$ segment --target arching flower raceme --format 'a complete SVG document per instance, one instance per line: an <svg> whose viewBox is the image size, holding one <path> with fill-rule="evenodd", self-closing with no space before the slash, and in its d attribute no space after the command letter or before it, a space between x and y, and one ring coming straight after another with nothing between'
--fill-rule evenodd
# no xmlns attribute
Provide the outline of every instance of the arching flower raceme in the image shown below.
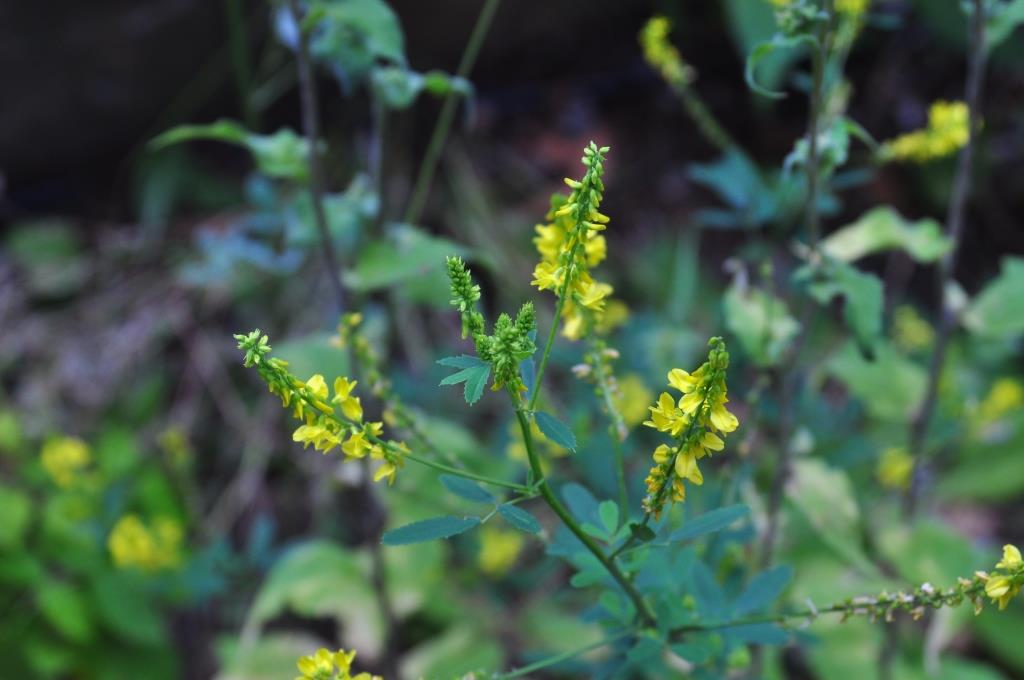
<svg viewBox="0 0 1024 680"><path fill-rule="evenodd" d="M609 218L598 210L603 199L604 185L602 180L604 156L609 147L598 147L592 141L584 150L582 161L587 169L581 181L565 178L565 182L572 190L568 197L558 194L552 197L551 209L546 216L547 223L535 226L537 235L533 240L541 259L534 269L532 285L541 290L550 290L560 297L564 297L562 311L562 334L573 341L584 336L588 330L588 324L599 325L605 312L607 299L613 291L612 286L594 279L589 271L605 259L607 252L607 242L600 232L606 229Z"/></svg>
<svg viewBox="0 0 1024 680"><path fill-rule="evenodd" d="M884 161L905 161L917 163L923 163L953 154L967 143L969 136L969 114L966 104L961 101L940 101L933 103L929 110L927 127L900 136L884 143L879 150L879 158Z"/></svg>
<svg viewBox="0 0 1024 680"><path fill-rule="evenodd" d="M668 37L671 31L672 25L668 18L659 15L651 18L644 26L640 34L640 42L646 62L660 74L667 84L676 88L682 88L687 86L694 80L695 76L693 68L684 62L679 52L671 43Z"/></svg>
<svg viewBox="0 0 1024 680"><path fill-rule="evenodd" d="M120 568L136 568L148 571L155 571L173 568L181 563L181 551L184 535L181 525L178 521L168 517L159 517L149 527L136 515L130 514L121 517L112 529L107 542L111 557L115 565Z"/></svg>
<svg viewBox="0 0 1024 680"><path fill-rule="evenodd" d="M725 407L728 401L725 377L729 357L723 339L711 338L708 360L692 373L679 368L672 369L667 376L668 385L683 395L677 399L670 392L663 392L650 410L651 416L644 424L672 437L672 445L660 444L653 453L654 464L646 480L648 493L644 501L644 511L659 516L666 501L681 502L685 500L686 482L698 485L703 484L703 476L697 463L700 459L724 449L725 443L723 437L737 429L740 421Z"/></svg>
<svg viewBox="0 0 1024 680"><path fill-rule="evenodd" d="M269 355L271 348L267 337L257 330L245 335L235 335L239 348L245 352L244 366L256 368L272 393L278 395L285 407L291 407L295 418L304 421L293 433L292 439L327 454L338 447L347 460L361 459L369 455L372 459L382 461L375 475L375 481L386 478L389 484L394 482L397 472L404 464L404 455L410 450L401 442L382 439L383 422L364 422L360 398L352 394L357 384L342 375L333 381L333 397L324 376L317 374L302 382L289 372L287 362Z"/></svg>

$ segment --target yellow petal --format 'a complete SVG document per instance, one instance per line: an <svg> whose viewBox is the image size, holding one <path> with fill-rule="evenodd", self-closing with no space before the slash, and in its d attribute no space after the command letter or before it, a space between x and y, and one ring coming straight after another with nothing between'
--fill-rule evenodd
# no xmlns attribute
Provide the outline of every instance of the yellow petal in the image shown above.
<svg viewBox="0 0 1024 680"><path fill-rule="evenodd" d="M1013 569L1019 566L1023 563L1021 552L1013 545L1008 544L1003 546L1003 558L996 566L997 569Z"/></svg>
<svg viewBox="0 0 1024 680"><path fill-rule="evenodd" d="M689 373L683 369L675 368L668 372L668 384L672 387L683 393L688 393L693 391L697 384L697 379Z"/></svg>

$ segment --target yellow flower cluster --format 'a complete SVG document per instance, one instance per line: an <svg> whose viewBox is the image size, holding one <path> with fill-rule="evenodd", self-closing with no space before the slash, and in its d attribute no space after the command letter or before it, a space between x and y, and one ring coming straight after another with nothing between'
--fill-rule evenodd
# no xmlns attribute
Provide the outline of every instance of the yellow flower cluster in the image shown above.
<svg viewBox="0 0 1024 680"><path fill-rule="evenodd" d="M40 455L42 466L58 486L65 488L71 487L81 478L81 474L91 462L91 454L88 445L80 439L69 437L62 437L46 441Z"/></svg>
<svg viewBox="0 0 1024 680"><path fill-rule="evenodd" d="M870 0L835 0L834 5L834 9L838 14L855 17L858 17L864 14L870 6ZM788 6L793 3L793 0L768 0L775 8L780 9Z"/></svg>
<svg viewBox="0 0 1024 680"><path fill-rule="evenodd" d="M119 568L134 567L149 571L155 571L177 567L181 560L181 548L184 536L180 523L172 518L158 517L149 528L137 515L129 514L120 518L114 526L108 538L107 545L114 563Z"/></svg>
<svg viewBox="0 0 1024 680"><path fill-rule="evenodd" d="M1020 550L1012 545L1004 545L1003 550L1003 558L996 566L996 574L988 575L985 584L985 594L999 605L1000 610L1005 609L1010 600L1020 592L1022 583L1024 583L1024 563Z"/></svg>
<svg viewBox="0 0 1024 680"><path fill-rule="evenodd" d="M876 477L883 486L891 489L902 490L908 488L910 484L914 467L914 460L904 447L893 447L885 450L879 460L876 470Z"/></svg>
<svg viewBox="0 0 1024 680"><path fill-rule="evenodd" d="M645 59L650 66L655 69L668 84L676 88L683 88L690 84L695 78L694 69L683 61L678 50L672 45L668 38L672 27L671 21L666 17L658 15L651 18L643 27L640 34L640 41Z"/></svg>
<svg viewBox="0 0 1024 680"><path fill-rule="evenodd" d="M595 281L589 271L605 259L607 251L606 241L599 232L605 229L610 219L598 211L603 196L604 186L602 179L604 155L609 147L598 147L592 142L584 150L583 163L588 169L580 182L566 177L565 182L572 190L571 196L555 195L545 224L535 226L537 235L533 240L542 259L534 269L532 284L542 290L551 290L563 300L563 335L572 340L580 339L588 330L588 322L599 323L605 311L606 299L613 290L609 284Z"/></svg>
<svg viewBox="0 0 1024 680"><path fill-rule="evenodd" d="M382 680L381 676L372 675L365 672L351 675L351 665L356 655L356 651L347 652L343 650L332 652L322 647L312 655L300 657L296 665L302 674L294 680Z"/></svg>
<svg viewBox="0 0 1024 680"><path fill-rule="evenodd" d="M314 448L326 454L338 446L348 460L365 458L368 454L372 459L383 461L374 474L374 481L387 480L388 484L393 483L409 449L403 442L382 440L383 422L364 422L361 400L352 393L357 383L345 377L337 377L333 384L333 398L323 376L317 373L303 382L289 372L287 362L268 356L270 349L267 337L257 330L247 335L236 335L240 349L245 350L245 366L255 366L271 392L279 396L285 408L292 407L294 418L305 422L293 432L293 440Z"/></svg>
<svg viewBox="0 0 1024 680"><path fill-rule="evenodd" d="M886 142L878 149L882 161L906 161L922 163L947 156L955 152L967 143L969 136L969 117L966 103L959 101L935 101L929 111L927 128L902 135Z"/></svg>
<svg viewBox="0 0 1024 680"><path fill-rule="evenodd" d="M681 502L685 500L685 480L701 486L704 479L696 461L724 448L722 436L736 430L739 424L737 417L725 408L728 401L725 376L729 360L724 341L716 337L708 341L711 348L707 361L691 374L680 368L671 369L667 377L669 386L683 394L677 401L669 392L663 392L654 406L650 407L651 418L643 424L673 437L673 445L660 444L653 453L654 464L646 480L648 494L644 500L644 510L658 518L666 501Z"/></svg>

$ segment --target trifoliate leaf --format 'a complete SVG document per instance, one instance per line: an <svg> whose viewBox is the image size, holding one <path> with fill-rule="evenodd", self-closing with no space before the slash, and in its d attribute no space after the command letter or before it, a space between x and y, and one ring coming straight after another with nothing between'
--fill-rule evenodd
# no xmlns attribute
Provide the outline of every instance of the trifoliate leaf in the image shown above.
<svg viewBox="0 0 1024 680"><path fill-rule="evenodd" d="M439 360L439 364L463 369L446 377L440 382L441 386L464 383L464 397L466 402L471 405L480 399L489 376L491 368L489 364L476 357L465 355L457 357L449 357Z"/></svg>
<svg viewBox="0 0 1024 680"><path fill-rule="evenodd" d="M535 413L536 422L541 431L548 439L557 444L574 452L576 448L576 440L572 431L569 427L553 416L545 412L539 411Z"/></svg>
<svg viewBox="0 0 1024 680"><path fill-rule="evenodd" d="M446 474L442 474L439 479L442 484L447 490L456 495L471 501L483 503L493 503L495 499L490 492L469 480L458 476Z"/></svg>
<svg viewBox="0 0 1024 680"><path fill-rule="evenodd" d="M498 508L499 513L509 524L518 529L527 533L536 534L540 532L542 527L536 518L528 512L514 505L506 504L502 504Z"/></svg>
<svg viewBox="0 0 1024 680"><path fill-rule="evenodd" d="M877 276L859 270L845 263L833 260L817 273L823 277L809 283L808 290L818 303L824 305L829 303L835 296L842 296L844 300L843 314L844 320L853 334L861 353L866 357L874 359L875 351L881 337L884 296L883 284ZM807 268L803 268L795 274L795 278L804 277L810 272Z"/></svg>
<svg viewBox="0 0 1024 680"><path fill-rule="evenodd" d="M386 532L382 537L382 544L390 546L396 546L422 542L449 537L462 533L480 524L480 519L476 517L441 516L408 524Z"/></svg>
<svg viewBox="0 0 1024 680"><path fill-rule="evenodd" d="M607 500L600 503L598 509L600 518L605 529L609 535L614 535L618 529L619 525L619 507L613 500Z"/></svg>
<svg viewBox="0 0 1024 680"><path fill-rule="evenodd" d="M734 505L721 508L718 508L696 518L686 521L682 527L671 534L669 538L669 542L674 542L690 540L718 531L727 527L737 520L749 514L749 508L745 505Z"/></svg>

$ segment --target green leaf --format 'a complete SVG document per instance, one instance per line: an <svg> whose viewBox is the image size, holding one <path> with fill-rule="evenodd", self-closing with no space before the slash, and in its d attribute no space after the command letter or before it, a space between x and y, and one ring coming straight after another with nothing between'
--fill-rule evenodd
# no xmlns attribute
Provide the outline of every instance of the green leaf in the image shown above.
<svg viewBox="0 0 1024 680"><path fill-rule="evenodd" d="M79 591L66 583L51 581L41 585L36 592L36 603L42 616L60 633L71 642L84 643L91 639L94 631L92 614L87 601Z"/></svg>
<svg viewBox="0 0 1024 680"><path fill-rule="evenodd" d="M755 75L758 64L763 60L779 50L793 49L805 44L813 48L817 45L817 40L812 36L804 34L788 37L778 34L771 41L762 43L755 46L747 58L744 77L748 85L753 91L770 98L779 99L786 97L786 93L768 89L758 84Z"/></svg>
<svg viewBox="0 0 1024 680"><path fill-rule="evenodd" d="M866 357L873 358L881 338L884 297L883 284L877 276L857 270L855 267L838 261L830 261L824 268L817 270L817 275L825 277L809 282L808 287L809 294L820 304L827 306L836 295L844 298L843 315L846 324L853 334L861 353ZM807 275L811 270L804 268L795 273L795 278L801 278Z"/></svg>
<svg viewBox="0 0 1024 680"><path fill-rule="evenodd" d="M739 519L746 516L750 511L748 506L738 504L713 510L693 519L687 521L682 528L678 529L669 536L669 542L688 541L724 529Z"/></svg>
<svg viewBox="0 0 1024 680"><path fill-rule="evenodd" d="M1007 256L1001 260L1001 273L992 281L972 300L964 314L963 322L970 331L981 337L995 339L1013 339L1024 332L1024 258Z"/></svg>
<svg viewBox="0 0 1024 680"><path fill-rule="evenodd" d="M537 411L535 415L536 422L541 431L548 439L557 444L574 452L576 449L576 439L571 429L555 417L543 411Z"/></svg>
<svg viewBox="0 0 1024 680"><path fill-rule="evenodd" d="M306 379L314 374L320 373L328 377L332 376L349 375L350 369L346 352L341 351L331 342L336 336L331 333L317 333L285 340L274 344L275 353L288 362L290 370L301 379Z"/></svg>
<svg viewBox="0 0 1024 680"><path fill-rule="evenodd" d="M619 516L620 514L618 505L613 500L606 500L601 502L598 508L599 515L603 525L609 536L614 535L619 527Z"/></svg>
<svg viewBox="0 0 1024 680"><path fill-rule="evenodd" d="M738 339L745 352L758 366L769 367L777 365L781 360L800 327L799 323L792 317L786 304L783 300L757 288L745 288L735 283L726 291L723 301L724 314L726 326Z"/></svg>
<svg viewBox="0 0 1024 680"><path fill-rule="evenodd" d="M1013 34L1017 27L1024 24L1024 0L1009 0L1009 2L1001 3L994 3L988 6L989 15L986 22L985 37L986 49L990 51L994 49Z"/></svg>
<svg viewBox="0 0 1024 680"><path fill-rule="evenodd" d="M95 576L92 583L92 595L98 619L112 632L124 640L148 646L164 645L166 636L162 614L136 581L132 573L108 572Z"/></svg>
<svg viewBox="0 0 1024 680"><path fill-rule="evenodd" d="M31 519L32 502L29 496L23 492L11 487L0 486L0 528L0 548L7 549L15 548L20 545Z"/></svg>
<svg viewBox="0 0 1024 680"><path fill-rule="evenodd" d="M713 190L733 211L732 219L726 219L714 212L701 211L701 222L710 227L752 229L765 223L775 216L778 207L776 199L757 165L748 155L737 149L729 149L712 163L691 165L688 174L692 180Z"/></svg>
<svg viewBox="0 0 1024 680"><path fill-rule="evenodd" d="M827 546L848 563L866 575L878 576L878 569L864 554L860 546L860 511L853 492L853 487L846 473L841 470L829 467L825 462L817 459L803 459L795 462L791 479L786 489L787 497L805 518L811 528Z"/></svg>
<svg viewBox="0 0 1024 680"><path fill-rule="evenodd" d="M442 484L447 490L456 495L471 501L483 503L493 503L496 499L490 492L469 480L458 476L447 474L442 474L439 478Z"/></svg>
<svg viewBox="0 0 1024 680"><path fill-rule="evenodd" d="M450 357L439 360L438 364L457 367L464 366L461 370L446 377L440 382L440 386L452 385L464 383L464 400L471 405L480 399L490 374L490 364L482 361L478 358L467 355L463 355L459 357Z"/></svg>
<svg viewBox="0 0 1024 680"><path fill-rule="evenodd" d="M498 512L509 524L518 529L531 534L539 534L542 528L537 519L530 513L514 505L508 504L503 504L498 506Z"/></svg>
<svg viewBox="0 0 1024 680"><path fill-rule="evenodd" d="M484 668L501 667L504 655L501 646L490 636L488 627L465 622L447 628L443 633L431 637L409 650L403 652L399 678L459 678L476 675L483 676L472 672Z"/></svg>
<svg viewBox="0 0 1024 680"><path fill-rule="evenodd" d="M475 517L442 516L416 522L385 532L382 538L382 544L390 546L406 545L450 537L464 532L480 524L480 519Z"/></svg>
<svg viewBox="0 0 1024 680"><path fill-rule="evenodd" d="M740 60L745 59L756 45L771 39L777 30L775 12L770 2L752 2L748 0L726 0L724 6L728 19L726 24ZM800 55L797 51L779 51L761 58L757 66L757 79L765 88L776 88Z"/></svg>
<svg viewBox="0 0 1024 680"><path fill-rule="evenodd" d="M375 67L371 74L371 83L375 93L389 108L399 110L405 109L412 105L419 95L425 91L436 96L443 97L452 92L467 97L471 92L471 87L465 79L452 76L440 71L432 71L426 74L421 74L407 68L395 66Z"/></svg>
<svg viewBox="0 0 1024 680"><path fill-rule="evenodd" d="M282 129L271 135L260 135L249 132L242 124L231 120L223 119L207 125L182 125L167 131L150 141L149 146L152 150L159 150L185 141L202 140L220 141L241 146L249 150L261 172L271 177L305 182L308 178L309 146L305 139L289 129Z"/></svg>
<svg viewBox="0 0 1024 680"><path fill-rule="evenodd" d="M793 569L787 565L781 565L757 574L750 582L736 601L734 606L737 615L742 615L760 610L773 603L782 593L793 577Z"/></svg>
<svg viewBox="0 0 1024 680"><path fill-rule="evenodd" d="M405 65L404 38L397 16L384 0L314 0L309 7L309 16L312 21L312 37L309 50L315 58L329 66L346 90L363 80L379 60L399 65ZM294 45L290 35L285 35L285 42Z"/></svg>
<svg viewBox="0 0 1024 680"><path fill-rule="evenodd" d="M867 361L852 343L848 343L827 362L826 371L845 385L852 395L858 398L869 415L880 420L903 423L916 412L924 395L927 379L924 368L902 356L887 343L881 342L877 345L874 361Z"/></svg>
<svg viewBox="0 0 1024 680"><path fill-rule="evenodd" d="M903 249L915 260L922 263L935 262L949 251L952 242L942 233L942 227L937 221L927 218L915 221L906 220L891 206L882 206L870 210L854 222L835 231L821 242L822 251L833 258L845 262L852 262L870 254L893 249Z"/></svg>

